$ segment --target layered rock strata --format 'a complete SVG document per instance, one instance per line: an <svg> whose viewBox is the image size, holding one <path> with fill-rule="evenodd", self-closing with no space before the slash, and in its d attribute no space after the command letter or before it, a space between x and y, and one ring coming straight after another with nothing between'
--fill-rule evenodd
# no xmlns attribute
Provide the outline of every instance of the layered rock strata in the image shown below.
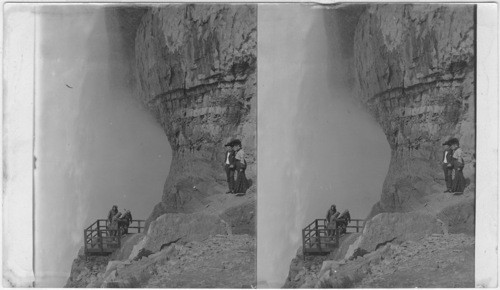
<svg viewBox="0 0 500 290"><path fill-rule="evenodd" d="M389 170L383 188L381 200L373 207L370 217L382 212L411 211L423 206L423 197L430 194L441 192L445 189L443 173L441 167L442 143L450 137L458 137L463 150L465 163L464 174L474 185L475 163L475 45L474 6L470 5L370 5L359 18L354 37L354 61L356 94L375 117L382 127L392 150Z"/></svg>
<svg viewBox="0 0 500 290"><path fill-rule="evenodd" d="M242 140L248 163L247 176L255 185L256 171L256 69L256 6L248 5L170 5L150 9L143 17L136 34L135 45L136 77L139 98L155 116L167 135L173 154L170 172L165 184L161 203L157 205L149 219L150 222L165 212L196 212L207 197L225 190L225 174L223 169L224 157L224 144L234 137Z"/></svg>

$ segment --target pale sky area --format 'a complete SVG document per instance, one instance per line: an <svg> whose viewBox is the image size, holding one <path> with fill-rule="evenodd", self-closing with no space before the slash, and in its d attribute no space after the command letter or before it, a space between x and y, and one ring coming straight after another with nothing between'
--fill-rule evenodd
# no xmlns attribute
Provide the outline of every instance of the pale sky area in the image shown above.
<svg viewBox="0 0 500 290"><path fill-rule="evenodd" d="M112 205L116 204L121 212L125 208L131 210L134 219L146 219L160 199L171 161L171 149L163 130L134 96L133 83L130 67L134 57L126 54L116 19L105 16L102 6L62 5L39 7L37 17L36 83L35 118L35 154L37 158L35 176L35 273L38 287L62 287L69 276L72 262L83 244L83 229L99 218L105 218Z"/></svg>
<svg viewBox="0 0 500 290"><path fill-rule="evenodd" d="M337 210L350 209L352 218L364 219L372 207L379 199L390 159L390 148L382 129L374 120L355 100L349 84L352 70L347 61L350 56L341 53L341 43L347 41L338 30L335 19L323 19L324 9L313 9L306 5L261 5L258 14L258 69L259 112L258 117L259 162L258 175L258 264L257 271L258 281L265 281L270 286L281 288L287 278L290 263L301 243L301 229L317 218L324 218L329 207L333 203L337 205ZM325 22L329 25L327 34Z"/></svg>

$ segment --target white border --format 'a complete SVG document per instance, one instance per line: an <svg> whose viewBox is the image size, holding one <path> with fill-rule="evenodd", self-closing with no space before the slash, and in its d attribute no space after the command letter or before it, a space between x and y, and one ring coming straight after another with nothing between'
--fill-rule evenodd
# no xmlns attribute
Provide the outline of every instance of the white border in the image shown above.
<svg viewBox="0 0 500 290"><path fill-rule="evenodd" d="M25 10L19 19L11 17L11 6L2 0L3 14L1 26L2 41L1 46L3 75L2 90L2 109L3 114L2 125L3 138L2 143L2 165L6 162L9 166L1 168L4 177L5 173L11 183L3 184L2 215L2 252L8 248L8 253L2 257L2 267L12 270L11 274L3 272L3 286L7 287L11 286L6 278L17 286L31 287L33 280L32 267L33 263L32 226L33 217L31 208L32 204L33 96L33 68L34 18L31 12L34 3L22 5L23 1L13 0L8 3L19 3ZM477 128L476 227L476 266L475 271L476 285L480 287L498 287L498 167L499 161L498 148L499 140L498 111L498 70L499 66L498 49L498 1L487 3L478 3L477 26L477 57L478 69L477 92ZM110 3L103 1L81 1L71 3ZM468 1L442 1L441 3L471 3ZM292 1L278 0L273 3L291 2L295 3L304 1ZM232 3L249 2L260 3L256 1L233 1ZM439 3L434 1L420 1L417 3ZM67 1L51 1L51 3L70 3ZM333 3L338 1L322 1L315 3ZM136 3L127 0L114 3ZM8 126L8 130L3 133L3 126ZM4 29L8 29L7 34L3 35ZM369 3L378 2L370 0Z"/></svg>
<svg viewBox="0 0 500 290"><path fill-rule="evenodd" d="M32 176L33 152L33 114L34 72L34 48L35 42L33 5L27 4L4 4L3 9L2 37L4 30L8 32L2 42L3 79L2 86L2 134L2 162L3 189L2 242L2 260L3 286L32 286L34 281L33 266L33 180ZM5 49L3 45L9 45Z"/></svg>
<svg viewBox="0 0 500 290"><path fill-rule="evenodd" d="M477 92L476 101L477 107L476 116L477 120L476 129L477 138L476 147L476 216L475 283L476 287L498 287L498 253L497 249L498 241L498 152L499 129L498 124L499 120L498 83L499 78L498 69L498 4L478 4L477 11Z"/></svg>

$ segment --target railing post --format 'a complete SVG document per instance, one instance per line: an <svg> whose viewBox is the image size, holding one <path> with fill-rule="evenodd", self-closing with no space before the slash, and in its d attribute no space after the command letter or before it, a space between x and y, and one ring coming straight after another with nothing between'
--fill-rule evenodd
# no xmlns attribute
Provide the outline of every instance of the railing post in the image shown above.
<svg viewBox="0 0 500 290"><path fill-rule="evenodd" d="M302 232L302 243L303 247L302 245L303 251L302 250L303 254L303 259L305 262L305 246L306 248L305 244L306 246L305 241L305 229L303 229Z"/></svg>
<svg viewBox="0 0 500 290"><path fill-rule="evenodd" d="M315 230L316 236L318 239L318 241L320 241L319 238L320 236L318 228L318 221L316 218L315 223Z"/></svg>
<svg viewBox="0 0 500 290"><path fill-rule="evenodd" d="M99 229L96 231L98 231L99 247L102 254L103 251L103 243L101 231Z"/></svg>
<svg viewBox="0 0 500 290"><path fill-rule="evenodd" d="M84 239L84 253L86 257L87 255L87 243L86 230L83 231Z"/></svg>

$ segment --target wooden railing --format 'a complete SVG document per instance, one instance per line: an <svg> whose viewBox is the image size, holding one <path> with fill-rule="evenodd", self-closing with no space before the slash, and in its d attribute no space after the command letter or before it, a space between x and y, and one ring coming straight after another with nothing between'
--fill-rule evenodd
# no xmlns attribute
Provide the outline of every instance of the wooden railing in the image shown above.
<svg viewBox="0 0 500 290"><path fill-rule="evenodd" d="M100 254L109 254L121 246L121 236L119 232L115 230L108 230L108 221L104 219L98 219L83 231L84 237L84 250L86 255L93 254L99 255ZM132 220L132 221L128 228L128 233L131 234L136 233L140 233L144 228L145 220Z"/></svg>
<svg viewBox="0 0 500 290"><path fill-rule="evenodd" d="M304 256L307 254L326 254L330 252L334 249L339 246L339 239L342 234L341 228L329 229L327 227L327 219L316 219L302 230L302 247ZM364 220L358 219L351 219L350 223L355 222L355 225L346 225L346 233L357 233L361 231L364 226Z"/></svg>

